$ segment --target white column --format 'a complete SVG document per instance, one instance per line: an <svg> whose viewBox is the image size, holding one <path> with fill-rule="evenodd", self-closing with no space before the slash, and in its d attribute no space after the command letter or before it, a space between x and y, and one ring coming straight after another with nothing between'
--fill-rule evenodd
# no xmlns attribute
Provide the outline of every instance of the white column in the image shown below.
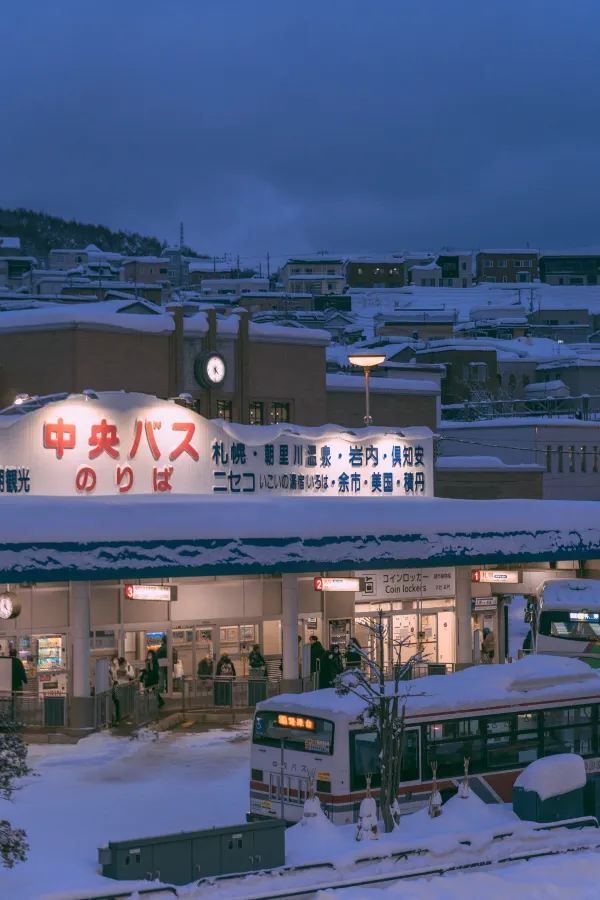
<svg viewBox="0 0 600 900"><path fill-rule="evenodd" d="M69 616L72 654L71 655L71 717L70 725L75 728L93 728L93 703L90 688L90 615L91 586L89 581L69 582Z"/></svg>
<svg viewBox="0 0 600 900"><path fill-rule="evenodd" d="M298 580L296 574L282 574L282 649L283 659L282 688L288 691L296 691L300 689L299 672L298 639Z"/></svg>
<svg viewBox="0 0 600 900"><path fill-rule="evenodd" d="M473 663L473 640L471 618L471 567L456 567L456 638L457 642L456 653L456 663Z"/></svg>

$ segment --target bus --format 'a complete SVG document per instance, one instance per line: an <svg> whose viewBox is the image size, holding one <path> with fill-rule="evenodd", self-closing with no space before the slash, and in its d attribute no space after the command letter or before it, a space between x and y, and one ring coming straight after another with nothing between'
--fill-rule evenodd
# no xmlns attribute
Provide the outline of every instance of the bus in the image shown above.
<svg viewBox="0 0 600 900"><path fill-rule="evenodd" d="M532 649L539 654L552 654L575 657L582 659L594 668L600 667L600 581L589 579L550 580L543 583L538 592L537 600L528 608L528 617L530 621Z"/></svg>
<svg viewBox="0 0 600 900"><path fill-rule="evenodd" d="M575 658L531 655L511 664L472 667L453 674L428 676L406 683L407 697L399 802L401 813L412 812L426 804L432 791L431 761L436 760L439 790L454 789L464 774L465 757L469 758L469 783L473 792L486 802L510 802L513 783L520 771L537 758L571 751L584 757L588 771L600 770L600 673ZM379 748L377 734L365 715L366 705L354 694L340 696L331 688L308 693L276 696L258 704L252 725L249 819L279 817L291 823L300 820L311 782L329 819L338 825L356 821L361 800L367 795L367 776L371 777L372 796L378 797Z"/></svg>

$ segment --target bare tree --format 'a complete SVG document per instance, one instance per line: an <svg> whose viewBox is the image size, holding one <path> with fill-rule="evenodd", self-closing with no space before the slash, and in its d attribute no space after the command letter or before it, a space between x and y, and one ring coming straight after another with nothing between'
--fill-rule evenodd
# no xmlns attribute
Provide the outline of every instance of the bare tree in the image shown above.
<svg viewBox="0 0 600 900"><path fill-rule="evenodd" d="M396 823L397 795L400 787L406 704L410 689L406 677L413 665L423 659L423 654L418 649L407 661L401 662L401 651L409 639L392 641L394 658L392 678L385 683L384 644L388 634L381 610L377 618L368 619L365 624L374 638L376 649L376 660L371 659L364 649L357 649L363 661L363 667L347 669L336 678L335 687L339 695L354 694L364 702L365 708L359 719L367 726L373 725L379 740L380 784L379 802L386 833L393 831Z"/></svg>
<svg viewBox="0 0 600 900"><path fill-rule="evenodd" d="M10 800L15 789L14 780L30 773L26 760L27 747L22 737L20 726L9 716L5 714L0 714L0 798ZM8 820L0 819L0 860L5 867L12 868L16 862L25 861L29 849L24 830L12 827Z"/></svg>

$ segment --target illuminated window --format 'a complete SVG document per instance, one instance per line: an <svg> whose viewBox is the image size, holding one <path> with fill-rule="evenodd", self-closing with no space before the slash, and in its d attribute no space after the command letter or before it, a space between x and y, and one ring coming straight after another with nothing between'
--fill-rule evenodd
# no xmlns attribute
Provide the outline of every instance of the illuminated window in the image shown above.
<svg viewBox="0 0 600 900"><path fill-rule="evenodd" d="M233 420L232 409L232 401L228 400L219 400L217 403L217 416L223 419L228 422L230 422Z"/></svg>
<svg viewBox="0 0 600 900"><path fill-rule="evenodd" d="M262 401L254 401L249 404L249 423L252 425L264 425L264 405Z"/></svg>
<svg viewBox="0 0 600 900"><path fill-rule="evenodd" d="M270 420L271 424L286 423L290 422L290 403L283 403L277 402L271 404L270 413Z"/></svg>

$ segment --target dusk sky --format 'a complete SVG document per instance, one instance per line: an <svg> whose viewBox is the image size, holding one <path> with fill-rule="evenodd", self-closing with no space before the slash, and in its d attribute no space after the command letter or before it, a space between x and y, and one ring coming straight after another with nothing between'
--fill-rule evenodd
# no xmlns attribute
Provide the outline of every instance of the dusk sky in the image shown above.
<svg viewBox="0 0 600 900"><path fill-rule="evenodd" d="M449 246L530 245L545 249L599 243L598 152L600 141L600 3L596 0L365 0L105 0L101 2L21 0L4 10L0 34L2 207L22 206L177 240L180 220L184 220L186 241L201 253L280 257L303 251L370 252Z"/></svg>

